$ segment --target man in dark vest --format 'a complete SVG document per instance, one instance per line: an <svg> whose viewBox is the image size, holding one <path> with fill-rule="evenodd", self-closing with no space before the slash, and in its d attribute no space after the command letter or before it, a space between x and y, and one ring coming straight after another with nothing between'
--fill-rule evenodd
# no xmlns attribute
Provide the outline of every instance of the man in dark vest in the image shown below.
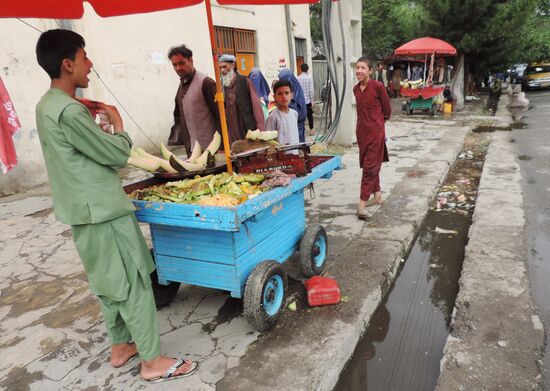
<svg viewBox="0 0 550 391"><path fill-rule="evenodd" d="M227 122L230 144L234 141L244 139L248 130L265 129L265 122L263 112L259 98L250 79L238 73L235 66L236 58L232 55L225 54L220 57L219 62L221 76L224 93Z"/></svg>
<svg viewBox="0 0 550 391"><path fill-rule="evenodd" d="M167 145L184 145L189 156L197 140L202 150L206 149L216 131L221 131L218 107L215 101L216 85L214 80L194 68L192 55L192 51L184 45L170 48L168 56L176 73L180 78L180 83L175 100L174 121Z"/></svg>

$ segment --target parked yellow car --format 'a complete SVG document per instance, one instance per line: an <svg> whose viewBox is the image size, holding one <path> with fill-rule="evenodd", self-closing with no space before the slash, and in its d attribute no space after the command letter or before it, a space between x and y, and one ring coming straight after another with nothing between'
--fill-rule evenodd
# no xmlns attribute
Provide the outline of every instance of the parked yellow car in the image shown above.
<svg viewBox="0 0 550 391"><path fill-rule="evenodd" d="M543 63L534 63L529 65L525 70L523 76L523 85L526 90L532 89L545 88L550 88L550 62L545 62Z"/></svg>

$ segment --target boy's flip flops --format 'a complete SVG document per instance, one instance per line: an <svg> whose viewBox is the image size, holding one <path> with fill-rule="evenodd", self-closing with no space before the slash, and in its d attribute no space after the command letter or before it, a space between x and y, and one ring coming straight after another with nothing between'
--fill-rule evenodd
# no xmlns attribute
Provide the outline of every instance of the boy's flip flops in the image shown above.
<svg viewBox="0 0 550 391"><path fill-rule="evenodd" d="M158 383L166 381L171 380L188 377L194 373L198 368L198 363L194 361L190 369L186 372L178 375L173 375L180 367L188 362L187 360L177 359L173 366L168 369L162 376L156 377L149 379L143 379L148 382L153 383Z"/></svg>

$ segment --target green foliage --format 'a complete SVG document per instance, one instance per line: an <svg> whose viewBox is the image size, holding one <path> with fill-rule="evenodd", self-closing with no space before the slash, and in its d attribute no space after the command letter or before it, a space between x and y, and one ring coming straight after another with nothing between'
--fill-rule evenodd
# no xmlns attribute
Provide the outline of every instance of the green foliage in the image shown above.
<svg viewBox="0 0 550 391"><path fill-rule="evenodd" d="M520 61L527 63L532 62L550 61L550 1L546 0L539 0L536 10L526 22L521 35L525 37L525 52Z"/></svg>
<svg viewBox="0 0 550 391"><path fill-rule="evenodd" d="M424 12L423 9L406 0L362 0L362 43L364 53L375 58L380 58L391 55L394 49L402 43L415 37L418 27L419 14Z"/></svg>
<svg viewBox="0 0 550 391"><path fill-rule="evenodd" d="M321 2L318 3L312 4L309 6L310 14L310 22L311 36L313 41L323 41L321 22Z"/></svg>
<svg viewBox="0 0 550 391"><path fill-rule="evenodd" d="M375 58L380 58L390 55L394 49L412 39L424 36L431 36L440 38L450 43L466 56L466 60L473 69L479 71L505 68L514 63L550 60L550 0L362 0L362 43L364 53ZM322 40L321 23L321 3L310 5L310 13L312 36L313 40Z"/></svg>
<svg viewBox="0 0 550 391"><path fill-rule="evenodd" d="M417 4L426 11L420 21L422 34L438 37L454 45L460 53L465 54L468 63L476 70L502 69L515 62L524 62L529 57L540 55L541 49L536 47L544 41L548 42L548 24L540 19L547 20L548 16L536 11L538 5L542 12L548 12L548 1L534 0L469 0L455 1L433 0L417 0Z"/></svg>

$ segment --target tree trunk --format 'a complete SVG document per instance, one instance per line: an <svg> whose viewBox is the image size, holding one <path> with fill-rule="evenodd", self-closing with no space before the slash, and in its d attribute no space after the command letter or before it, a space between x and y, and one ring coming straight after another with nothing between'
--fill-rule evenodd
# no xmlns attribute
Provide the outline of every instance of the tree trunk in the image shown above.
<svg viewBox="0 0 550 391"><path fill-rule="evenodd" d="M464 65L465 59L463 54L459 54L455 66L454 75L451 86L451 92L456 111L461 111L464 107Z"/></svg>

